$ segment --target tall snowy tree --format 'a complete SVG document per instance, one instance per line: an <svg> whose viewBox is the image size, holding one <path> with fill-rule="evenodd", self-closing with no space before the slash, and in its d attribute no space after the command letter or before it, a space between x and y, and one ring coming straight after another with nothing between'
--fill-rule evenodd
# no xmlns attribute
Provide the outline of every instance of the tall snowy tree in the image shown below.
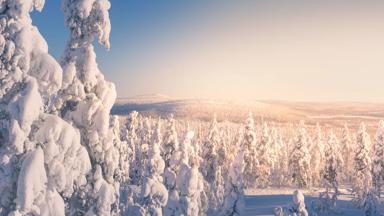
<svg viewBox="0 0 384 216"><path fill-rule="evenodd" d="M170 161L173 154L178 150L179 146L178 137L176 129L175 120L173 117L173 115L171 115L168 120L168 124L165 133L163 143L163 157L167 168L168 167L170 166Z"/></svg>
<svg viewBox="0 0 384 216"><path fill-rule="evenodd" d="M75 126L80 129L82 144L86 147L91 159L93 176L89 177L87 186L83 188L83 192L74 197L82 207L77 208L77 211L88 211L89 214L108 215L112 211L117 212L116 208L112 209L112 205L116 206L117 199L111 199L118 195L118 183L113 174L118 167L114 160L119 157L114 145L113 144L113 133L110 127L110 110L115 101L116 95L115 87L113 83L107 82L98 67L96 61L96 55L92 43L96 37L98 42L109 49L109 36L111 28L108 11L111 3L107 0L62 0L62 9L64 13L65 24L69 29L70 33L70 37L61 60L61 65L63 69L63 85L55 103L57 110L63 118L70 122ZM102 184L101 188L98 184Z"/></svg>
<svg viewBox="0 0 384 216"><path fill-rule="evenodd" d="M254 125L254 121L252 113L249 113L245 124L245 129L242 144L242 148L244 148L244 159L245 163L244 172L244 177L245 187L249 188L257 186L256 185L256 180L258 176L257 169L259 163L257 158L256 147L256 135Z"/></svg>
<svg viewBox="0 0 384 216"><path fill-rule="evenodd" d="M150 146L148 162L146 165L145 176L141 187L140 202L141 206L145 209L146 215L151 215L162 216L162 208L167 204L168 198L168 192L166 188L163 183L163 177L161 176L164 170L165 166L164 161L160 155L160 147L161 139L158 134L153 140L154 141ZM160 121L158 121L157 131L159 130L160 126Z"/></svg>
<svg viewBox="0 0 384 216"><path fill-rule="evenodd" d="M371 189L372 185L372 181L371 168L372 167L370 153L370 139L369 135L366 131L365 123L361 123L356 137L356 148L354 158L353 188L355 193L355 200L359 207L363 207L365 199Z"/></svg>
<svg viewBox="0 0 384 216"><path fill-rule="evenodd" d="M222 210L220 214L224 216L231 216L242 215L244 208L244 183L243 174L245 165L244 158L244 146L242 146L238 152L230 168L229 173L229 177L226 183L224 203Z"/></svg>
<svg viewBox="0 0 384 216"><path fill-rule="evenodd" d="M289 158L289 162L290 172L292 177L292 181L299 187L305 187L309 186L310 178L310 163L311 157L307 148L308 146L308 138L306 132L305 126L302 120L299 124L297 134L294 141L293 151L291 153Z"/></svg>
<svg viewBox="0 0 384 216"><path fill-rule="evenodd" d="M0 132L0 215L65 215L65 206L72 205L67 201L77 189L86 183L85 175L90 171L91 167L89 157L86 150L80 143L80 135L76 129L57 116L48 113L52 112L52 101L62 84L62 71L60 66L48 52L48 46L36 27L32 26L32 22L29 13L35 10L41 11L45 2L41 0L19 1L13 1L7 0L0 3L1 16L0 21Z"/></svg>
<svg viewBox="0 0 384 216"><path fill-rule="evenodd" d="M203 158L205 162L202 168L202 173L208 185L206 185L206 189L210 191L208 194L210 205L212 211L216 211L222 202L224 189L222 173L221 172L221 167L218 161L219 157L217 153L217 149L220 144L221 146L221 141L219 131L217 124L216 114L215 114L211 123L208 135L205 144L204 149Z"/></svg>
<svg viewBox="0 0 384 216"><path fill-rule="evenodd" d="M316 124L316 130L314 138L310 147L311 157L311 179L313 184L319 184L320 182L321 176L321 172L324 166L324 145L321 130L320 124Z"/></svg>
<svg viewBox="0 0 384 216"><path fill-rule="evenodd" d="M352 147L352 138L351 140L349 129L347 125L344 125L344 126L342 130L342 136L340 142L341 152L343 156L344 166L343 171L342 169L343 180L345 181L349 181L351 176L351 173L353 173L353 166L354 162L353 160L354 154L354 150Z"/></svg>
<svg viewBox="0 0 384 216"><path fill-rule="evenodd" d="M139 145L137 133L138 121L138 117L137 119L138 114L136 111L132 111L134 112L129 113L127 120L125 124L122 128L121 139L124 143L125 142L129 164L129 176L131 180L135 175L136 169L138 165L139 154L138 147Z"/></svg>
<svg viewBox="0 0 384 216"><path fill-rule="evenodd" d="M271 143L271 138L269 132L268 124L265 122L263 123L260 139L256 146L257 157L259 162L257 168L258 177L257 182L259 187L264 187L268 186L271 169L273 164L272 163L271 153L275 151L275 149L272 149Z"/></svg>
<svg viewBox="0 0 384 216"><path fill-rule="evenodd" d="M185 138L180 147L181 149L181 156L180 169L176 181L176 186L178 191L180 195L179 206L179 215L199 215L200 209L201 197L201 193L204 189L203 180L201 175L198 170L198 161L193 149L191 145L192 139L194 135L194 132L187 129L186 133Z"/></svg>
<svg viewBox="0 0 384 216"><path fill-rule="evenodd" d="M373 174L373 185L375 189L376 194L380 197L381 189L384 182L384 122L382 119L379 123L378 129L377 129L375 141L373 149L373 162L372 166Z"/></svg>
<svg viewBox="0 0 384 216"><path fill-rule="evenodd" d="M275 131L272 137L275 143L276 149L276 156L273 177L272 179L274 184L278 185L279 186L286 185L288 178L289 180L288 173L288 147L285 143L282 136L281 132L281 128L280 130L275 129L274 131Z"/></svg>
<svg viewBox="0 0 384 216"><path fill-rule="evenodd" d="M326 201L328 209L323 209L323 211L329 211L333 210L336 206L337 197L339 193L338 187L339 185L340 175L343 165L343 160L338 147L339 143L335 135L332 130L329 133L327 143L325 147L324 158L325 156L324 167L322 171L323 182L326 189L325 193L322 196Z"/></svg>

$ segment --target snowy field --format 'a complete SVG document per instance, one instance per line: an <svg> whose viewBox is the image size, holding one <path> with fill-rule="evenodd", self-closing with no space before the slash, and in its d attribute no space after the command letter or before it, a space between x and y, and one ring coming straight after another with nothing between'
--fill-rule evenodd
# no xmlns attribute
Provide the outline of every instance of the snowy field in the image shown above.
<svg viewBox="0 0 384 216"><path fill-rule="evenodd" d="M261 189L247 190L245 197L245 205L244 216L263 215L273 215L273 209L278 206L289 208L292 203L292 194L295 189L291 188L269 188L267 189ZM349 216L364 215L364 211L361 209L356 208L356 207L352 201L353 195L349 191L344 188L341 189L341 194L337 203L337 212L333 213L325 213L321 215L342 215ZM318 199L318 195L319 191L315 189L305 190L304 189L305 201L306 206L309 211L312 202ZM384 213L384 205L382 204L379 208L379 212Z"/></svg>

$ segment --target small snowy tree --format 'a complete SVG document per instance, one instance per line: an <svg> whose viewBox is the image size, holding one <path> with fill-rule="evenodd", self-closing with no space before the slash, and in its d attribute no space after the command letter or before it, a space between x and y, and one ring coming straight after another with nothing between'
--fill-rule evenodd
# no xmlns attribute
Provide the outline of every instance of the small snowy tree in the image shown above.
<svg viewBox="0 0 384 216"><path fill-rule="evenodd" d="M291 214L298 216L308 216L308 213L306 209L304 200L304 196L301 191L297 190L293 192L293 204L291 208L290 209Z"/></svg>
<svg viewBox="0 0 384 216"><path fill-rule="evenodd" d="M244 177L245 187L249 188L252 187L256 186L256 180L258 176L257 169L259 163L257 159L256 146L256 135L254 126L254 122L252 113L249 113L247 119L246 118L245 128L242 145L244 149L244 159L245 163L244 172Z"/></svg>
<svg viewBox="0 0 384 216"><path fill-rule="evenodd" d="M293 182L299 187L307 187L309 183L310 179L309 170L310 172L310 163L311 157L309 153L307 148L308 144L308 138L306 132L305 126L303 121L301 121L298 128L297 135L295 138L294 143L293 150L290 155L289 160L289 165L292 178Z"/></svg>
<svg viewBox="0 0 384 216"><path fill-rule="evenodd" d="M359 208L364 206L364 201L366 197L371 189L372 185L371 165L370 148L369 150L370 144L370 138L366 130L365 124L361 122L359 130L356 137L356 149L354 157L354 170L353 183L353 187L355 194L355 200Z"/></svg>
<svg viewBox="0 0 384 216"><path fill-rule="evenodd" d="M373 169L373 185L375 189L377 196L381 197L380 196L381 190L384 180L384 122L382 119L379 123L379 125L376 133L376 137L373 150L373 165L372 163Z"/></svg>

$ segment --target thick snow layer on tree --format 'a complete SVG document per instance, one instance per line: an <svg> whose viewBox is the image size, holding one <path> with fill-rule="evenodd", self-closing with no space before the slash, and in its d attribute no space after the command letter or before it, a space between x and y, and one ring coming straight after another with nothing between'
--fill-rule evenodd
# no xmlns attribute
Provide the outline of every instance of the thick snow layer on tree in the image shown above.
<svg viewBox="0 0 384 216"><path fill-rule="evenodd" d="M66 122L60 118L54 115L45 114L41 116L41 122L38 129L35 134L35 139L40 143L44 143L45 164L50 165L47 166L49 179L48 184L51 189L55 189L60 192L69 197L74 192L74 187L78 187L83 185L87 182L85 176L91 169L91 165L89 157L85 148L80 143L80 136L79 132Z"/></svg>
<svg viewBox="0 0 384 216"><path fill-rule="evenodd" d="M40 214L39 205L43 204L44 197L46 192L46 188L47 180L46 173L44 165L44 152L39 146L37 149L27 154L22 164L17 185L17 198L16 202L19 210L23 214L31 212L31 213Z"/></svg>

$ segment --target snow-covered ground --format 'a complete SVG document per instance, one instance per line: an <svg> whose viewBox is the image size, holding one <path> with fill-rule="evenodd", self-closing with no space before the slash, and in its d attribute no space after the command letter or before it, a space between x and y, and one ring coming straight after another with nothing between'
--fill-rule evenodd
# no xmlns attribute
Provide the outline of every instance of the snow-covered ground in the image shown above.
<svg viewBox="0 0 384 216"><path fill-rule="evenodd" d="M273 215L273 208L280 206L288 208L292 203L292 195L295 189L296 188L267 188L265 189L251 189L246 191L245 202L245 209L244 216L267 215ZM341 194L338 199L337 204L337 210L340 212L332 214L330 212L322 215L342 215L349 216L364 215L363 209L357 209L352 200L353 196L352 196L351 192L344 187L340 189ZM310 211L311 205L312 202L318 199L319 193L321 190L317 188L313 188L308 190L303 190L305 197L306 208ZM384 215L384 204L379 205L379 212Z"/></svg>

